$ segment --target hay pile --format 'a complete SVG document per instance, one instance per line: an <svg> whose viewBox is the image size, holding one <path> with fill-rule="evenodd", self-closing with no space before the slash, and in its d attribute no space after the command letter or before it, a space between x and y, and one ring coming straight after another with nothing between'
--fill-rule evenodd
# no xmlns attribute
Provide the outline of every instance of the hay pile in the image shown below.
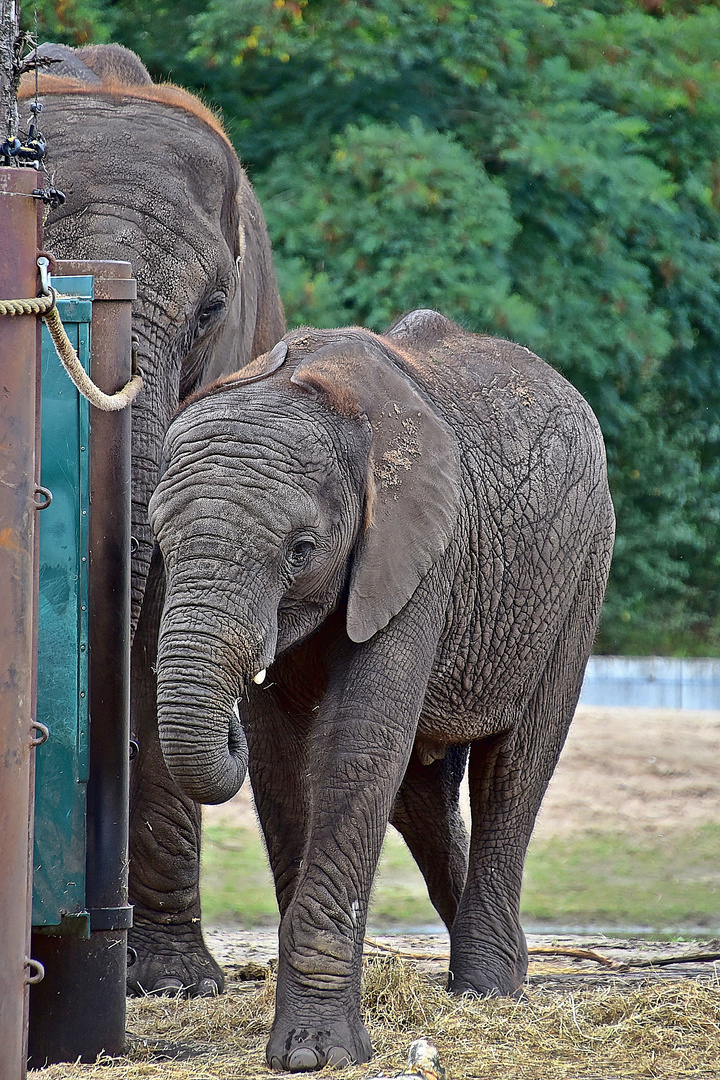
<svg viewBox="0 0 720 1080"><path fill-rule="evenodd" d="M720 983L701 984L693 980L667 981L622 993L620 984L565 995L532 987L521 1001L456 999L447 995L438 981L418 972L413 963L391 956L371 959L364 970L364 1015L377 1053L369 1064L323 1074L342 1080L356 1080L404 1071L410 1042L426 1035L435 1040L450 1080L510 1078L561 1080L565 1078L720 1077ZM128 1057L86 1066L53 1066L31 1074L32 1080L155 1080L236 1080L269 1075L264 1060L264 1049L272 1017L274 996L273 976L269 972L265 983L250 985L234 980L229 982L228 993L220 998L185 1001L152 997L128 1003L130 1046Z"/></svg>

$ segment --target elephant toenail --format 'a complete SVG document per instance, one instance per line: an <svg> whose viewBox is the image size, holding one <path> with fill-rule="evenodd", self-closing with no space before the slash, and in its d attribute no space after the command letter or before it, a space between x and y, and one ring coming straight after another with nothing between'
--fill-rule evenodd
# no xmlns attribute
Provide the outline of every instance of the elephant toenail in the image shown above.
<svg viewBox="0 0 720 1080"><path fill-rule="evenodd" d="M337 1068L342 1068L347 1067L353 1063L353 1059L346 1049L340 1046L332 1046L327 1053L327 1064Z"/></svg>
<svg viewBox="0 0 720 1080"><path fill-rule="evenodd" d="M295 1072L316 1070L320 1067L317 1055L311 1048L301 1047L293 1051L288 1060L288 1069Z"/></svg>
<svg viewBox="0 0 720 1080"><path fill-rule="evenodd" d="M152 992L157 995L173 997L178 997L182 995L184 990L184 984L180 979L172 977L164 977L157 981Z"/></svg>
<svg viewBox="0 0 720 1080"><path fill-rule="evenodd" d="M197 985L194 996L201 997L214 997L219 995L219 988L217 982L213 979L208 977L201 980Z"/></svg>

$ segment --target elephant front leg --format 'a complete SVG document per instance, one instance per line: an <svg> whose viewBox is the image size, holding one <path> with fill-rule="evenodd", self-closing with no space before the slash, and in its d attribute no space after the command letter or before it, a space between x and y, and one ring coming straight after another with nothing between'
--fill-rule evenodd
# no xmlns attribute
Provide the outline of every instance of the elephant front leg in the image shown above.
<svg viewBox="0 0 720 1080"><path fill-rule="evenodd" d="M201 806L181 795L166 772L156 735L140 732L137 740L144 746L134 764L144 772L143 781L133 803L130 827L131 862L130 877L130 896L134 909L129 944L138 956L128 969L128 991L135 994L158 993L181 996L214 996L224 990L224 975L205 945L202 932L199 881Z"/></svg>
<svg viewBox="0 0 720 1080"><path fill-rule="evenodd" d="M329 1065L338 1066L368 1061L373 1049L360 1013L360 981L362 950L369 893L381 841L370 835L360 812L357 817L346 815L339 822L339 830L311 828L295 893L282 919L279 936L279 956L276 1013L266 1053L269 1066L278 1071L307 1071ZM332 815L341 808L325 805L324 811ZM384 831L378 822L372 833Z"/></svg>
<svg viewBox="0 0 720 1080"><path fill-rule="evenodd" d="M281 659L273 668L273 683L254 692L243 708L243 724L249 750L249 772L256 806L274 879L277 901L282 919L294 895L306 838L307 772L307 732L310 725L301 708L289 709L276 692L281 679Z"/></svg>
<svg viewBox="0 0 720 1080"><path fill-rule="evenodd" d="M276 1015L266 1053L269 1065L275 1070L303 1071L346 1063L367 1061L373 1049L360 1015L361 961L370 891L391 807L408 763L427 676L420 649L404 670L382 654L382 647L374 640L361 646L348 645L344 658L335 661L343 676L332 679L308 742L307 833L295 889L280 926Z"/></svg>
<svg viewBox="0 0 720 1080"><path fill-rule="evenodd" d="M156 719L155 668L160 609L162 601L162 566L156 554L153 558L143 608L133 644L132 657L132 726L140 748L131 771L130 854L129 892L134 907L133 924L128 943L138 956L128 969L128 992L137 994L158 993L182 996L212 996L224 990L224 974L208 951L202 935L199 886L201 806L182 794L168 773L160 746Z"/></svg>

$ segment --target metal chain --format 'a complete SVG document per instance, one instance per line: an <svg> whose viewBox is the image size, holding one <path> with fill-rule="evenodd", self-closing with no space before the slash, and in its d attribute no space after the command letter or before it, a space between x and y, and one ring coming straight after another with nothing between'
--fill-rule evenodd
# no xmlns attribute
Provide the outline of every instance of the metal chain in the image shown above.
<svg viewBox="0 0 720 1080"><path fill-rule="evenodd" d="M2 19L0 29L0 59L3 106L6 118L6 136L0 147L0 166L16 166L31 167L47 175L45 160L47 149L39 124L39 118L44 106L39 100L39 66L46 66L52 61L38 56L38 21L37 0L34 5L34 37L27 31L19 30L19 5L15 0L11 0L11 12L8 16L6 5L7 0L2 0ZM27 134L19 130L20 124L17 97L22 74L35 70L35 93L34 102L30 104L31 118ZM53 198L43 198L54 207L64 201L64 197L50 189L47 194ZM24 54L25 47L30 47L30 51ZM13 38L12 48L9 42Z"/></svg>
<svg viewBox="0 0 720 1080"><path fill-rule="evenodd" d="M40 111L38 107L39 103L39 77L38 54L39 41L38 22L38 5L37 0L34 0L34 68L35 90L34 102L35 106L35 114L36 121Z"/></svg>

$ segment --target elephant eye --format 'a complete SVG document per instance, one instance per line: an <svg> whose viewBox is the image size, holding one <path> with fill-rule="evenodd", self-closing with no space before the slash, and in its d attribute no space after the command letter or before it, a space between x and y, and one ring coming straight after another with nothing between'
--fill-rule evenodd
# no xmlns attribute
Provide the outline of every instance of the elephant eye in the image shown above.
<svg viewBox="0 0 720 1080"><path fill-rule="evenodd" d="M312 538L304 537L297 540L290 546L287 557L288 563L295 569L302 567L308 559L316 546L315 542Z"/></svg>
<svg viewBox="0 0 720 1080"><path fill-rule="evenodd" d="M226 299L224 295L220 294L215 294L201 310L197 319L197 326L196 337L202 336L218 316L224 311L226 304Z"/></svg>

